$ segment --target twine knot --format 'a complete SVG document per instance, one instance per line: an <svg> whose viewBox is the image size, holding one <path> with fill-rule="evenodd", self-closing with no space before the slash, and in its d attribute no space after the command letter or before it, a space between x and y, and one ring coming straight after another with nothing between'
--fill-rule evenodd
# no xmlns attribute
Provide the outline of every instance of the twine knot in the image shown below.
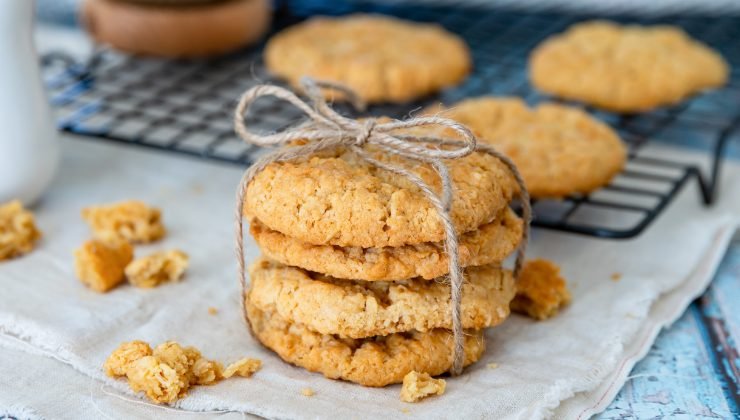
<svg viewBox="0 0 740 420"><path fill-rule="evenodd" d="M373 118L368 118L364 123L362 127L362 131L358 135L354 144L356 146L361 147L365 145L372 134L372 131L375 126L377 121Z"/></svg>
<svg viewBox="0 0 740 420"><path fill-rule="evenodd" d="M328 88L341 93L352 103L360 108L364 106L352 90L340 85L303 78L302 84L310 102L305 102L292 92L282 87L266 85L253 86L242 95L234 113L235 132L245 141L254 145L280 147L261 158L245 171L237 191L236 224L236 248L239 279L243 294L247 291L243 245L243 207L249 183L260 172L272 163L289 161L309 156L318 152L342 147L349 149L371 165L406 178L417 186L437 211L445 231L445 250L448 256L451 293L451 314L454 343L451 372L454 376L461 372L464 362L464 338L461 311L463 272L459 262L458 235L450 215L454 187L445 160L462 158L476 151L492 155L506 165L518 184L524 222L523 234L515 262L514 275L518 276L522 265L528 240L531 211L528 194L520 173L510 159L490 146L477 143L477 139L468 128L452 120L435 116L417 117L402 121L394 120L382 122L372 118L360 121L340 115L329 106L324 99L320 88ZM309 122L271 134L259 134L247 130L244 118L251 104L262 96L272 96L290 103L309 116ZM417 175L404 167L378 160L365 150L368 145L385 154L401 156L409 160L431 165L441 179L442 191L440 195ZM433 126L453 130L461 139L450 139L439 136L428 136L410 133L408 129L423 126Z"/></svg>

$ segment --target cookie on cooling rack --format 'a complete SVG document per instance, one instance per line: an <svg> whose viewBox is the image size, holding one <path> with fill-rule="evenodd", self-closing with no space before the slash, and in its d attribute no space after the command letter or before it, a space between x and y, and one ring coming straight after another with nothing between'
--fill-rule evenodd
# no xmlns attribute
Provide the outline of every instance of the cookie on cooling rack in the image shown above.
<svg viewBox="0 0 740 420"><path fill-rule="evenodd" d="M260 259L250 267L251 288L248 294L251 304L263 311L275 313L291 323L304 325L309 329L318 333L358 339L413 331L426 332L438 328L451 329L450 296L450 285L441 278L434 281L419 279L390 282L369 282L353 280L340 280L316 273ZM481 329L498 325L509 316L509 305L517 290L511 272L496 265L466 268L462 296L462 327L468 329Z"/></svg>
<svg viewBox="0 0 740 420"><path fill-rule="evenodd" d="M465 78L471 69L471 59L469 51L463 40L437 25L416 23L386 16L357 14L338 18L317 17L291 27L272 37L266 46L264 57L269 70L300 89L299 80L306 75L319 80L339 82L353 89L361 98L370 103L385 102L406 102L435 92L445 87L457 84Z"/></svg>
<svg viewBox="0 0 740 420"><path fill-rule="evenodd" d="M626 148L618 136L610 127L577 108L554 104L543 104L531 109L522 100L515 98L480 97L464 100L446 109L438 107L425 111L453 119L469 127L481 141L492 145L512 159L519 170L532 198L559 198L573 194L588 193L606 184L624 167L626 160Z"/></svg>
<svg viewBox="0 0 740 420"><path fill-rule="evenodd" d="M254 334L261 343L274 351L285 361L313 372L319 372L330 378L351 381L365 386L378 387L402 382L405 375L412 371L425 372L433 376L445 373L452 365L454 340L449 330L436 329L425 332L413 331L363 339L343 339L336 336L317 333L300 324L290 322L275 312L263 311L250 302L247 297L245 304L248 319ZM485 340L482 331L466 330L464 366L470 365L480 358L485 349Z"/></svg>
<svg viewBox="0 0 740 420"><path fill-rule="evenodd" d="M271 12L268 0L85 0L81 18L86 29L96 41L131 54L174 58L210 56L229 52L257 41L268 30Z"/></svg>
<svg viewBox="0 0 740 420"><path fill-rule="evenodd" d="M728 77L728 65L720 55L705 45L692 39L681 28L669 26L624 26L605 21L592 21L574 25L564 33L551 37L535 48L530 57L529 66L530 77L533 85L544 92L564 98L581 101L603 109L627 113L646 111L659 106L673 104L698 91L723 85Z"/></svg>

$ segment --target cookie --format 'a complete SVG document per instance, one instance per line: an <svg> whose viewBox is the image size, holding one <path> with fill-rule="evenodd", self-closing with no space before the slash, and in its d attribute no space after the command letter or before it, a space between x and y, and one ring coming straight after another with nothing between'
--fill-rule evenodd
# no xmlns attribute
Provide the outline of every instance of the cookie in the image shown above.
<svg viewBox="0 0 740 420"><path fill-rule="evenodd" d="M459 83L469 74L472 65L469 50L462 39L437 25L411 22L387 16L357 14L343 17L316 17L288 28L274 36L267 43L264 54L265 63L271 72L300 89L299 80L305 76L320 80L338 82L351 88L367 102L407 102Z"/></svg>
<svg viewBox="0 0 740 420"><path fill-rule="evenodd" d="M340 148L295 161L270 164L252 179L247 192L244 212L250 219L255 218L270 229L277 231L309 244L370 248L391 247L428 242L442 242L445 238L444 229L437 211L418 188L407 179L371 165L350 151ZM455 193L451 211L451 218L459 234L470 232L491 221L508 205L517 188L513 178L505 166L495 158L483 153L474 153L466 157L446 162L455 187ZM413 162L397 156L379 152L368 147L367 151L376 159L408 169L426 181L437 193L441 192L441 181L430 165Z"/></svg>
<svg viewBox="0 0 740 420"><path fill-rule="evenodd" d="M560 268L551 261L543 259L536 259L525 263L518 280L516 296L511 303L511 311L527 315L532 318L542 320L555 316L559 310L570 303L571 297L564 278L560 276Z"/></svg>
<svg viewBox="0 0 740 420"><path fill-rule="evenodd" d="M626 148L618 136L611 128L579 109L551 103L542 104L530 109L522 100L515 98L480 97L465 100L440 113L441 116L453 119L469 127L481 141L492 145L512 159L519 170L532 198L558 198L573 194L583 194L588 193L606 184L623 169L626 162ZM426 112L439 112L438 107Z"/></svg>
<svg viewBox="0 0 740 420"><path fill-rule="evenodd" d="M719 54L705 45L694 40L678 27L668 26L624 26L605 21L592 21L574 25L564 33L551 37L535 48L530 57L529 66L530 77L534 86L543 91L556 96L581 101L603 109L626 113L646 111L659 106L673 104L698 91L723 85L727 81L729 70L727 64Z"/></svg>
<svg viewBox="0 0 740 420"><path fill-rule="evenodd" d="M390 281L416 278L433 279L448 274L448 259L442 242L379 248L339 247L328 245L314 245L306 243L268 228L255 218L251 223L250 232L263 253L272 260L338 278L371 281ZM459 253L461 266L477 266L501 262L513 252L521 241L522 229L522 221L513 211L507 208L493 222L483 225L479 229L460 235Z"/></svg>
<svg viewBox="0 0 740 420"><path fill-rule="evenodd" d="M332 334L341 337L364 338L414 330L424 332L439 328L451 329L450 296L450 285L443 281L409 280L393 282L368 282L336 279L262 259L250 266L251 289L248 293L251 303L260 310L275 313L289 322L303 325L308 329L323 334ZM465 274L466 281L463 286L461 311L463 329L480 329L497 325L504 321L509 315L509 305L517 290L511 273L496 266L469 267Z"/></svg>
<svg viewBox="0 0 740 420"><path fill-rule="evenodd" d="M274 351L285 361L313 372L319 372L332 379L341 379L367 386L380 387L390 384L402 382L405 375L412 371L426 372L432 375L439 375L449 370L452 364L452 353L454 341L450 330L437 329L427 332L413 332L363 339L342 339L332 335L323 335L312 331L300 324L292 324L273 312L262 312L246 298L245 303L249 322L255 337L264 345ZM472 364L480 358L485 349L485 340L481 331L467 330L465 336L465 366Z"/></svg>

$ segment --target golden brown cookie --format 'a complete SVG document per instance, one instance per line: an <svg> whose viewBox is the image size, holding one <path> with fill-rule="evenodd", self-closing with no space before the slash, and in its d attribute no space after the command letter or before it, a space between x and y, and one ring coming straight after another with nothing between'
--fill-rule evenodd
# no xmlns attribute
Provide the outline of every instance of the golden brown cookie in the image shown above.
<svg viewBox="0 0 740 420"><path fill-rule="evenodd" d="M448 260L443 243L426 243L396 247L371 248L351 247L340 247L328 245L314 245L306 243L268 228L254 218L251 222L250 231L257 244L265 255L275 261L338 278L371 281L393 281L420 277L426 279L432 279L448 274ZM507 208L493 222L483 225L479 229L461 235L459 248L460 262L462 267L499 263L509 256L520 243L522 232L522 221L513 211Z"/></svg>
<svg viewBox="0 0 740 420"><path fill-rule="evenodd" d="M451 118L469 127L481 141L492 145L512 159L521 173L530 194L533 198L561 197L578 193L588 193L606 184L624 167L626 160L626 149L618 136L610 127L577 108L554 104L543 104L530 109L521 99L515 98L480 97L465 100L440 113L441 116ZM428 112L440 111L436 108Z"/></svg>
<svg viewBox="0 0 740 420"><path fill-rule="evenodd" d="M357 14L338 18L316 17L278 33L269 40L265 49L264 58L269 70L298 88L301 77L308 76L320 80L339 82L351 88L367 102L406 102L435 92L445 87L457 84L467 76L471 68L471 60L469 51L463 40L437 25L405 21L387 16Z"/></svg>
<svg viewBox="0 0 740 420"><path fill-rule="evenodd" d="M313 372L319 372L332 379L341 379L367 386L378 387L402 382L405 375L412 371L426 372L432 375L439 375L449 370L452 364L452 353L454 341L450 331L438 329L423 333L419 332L400 333L382 337L375 337L364 339L342 339L335 336L316 333L299 324L293 324L280 317L277 313L263 312L246 299L245 303L249 322L255 336L262 344L276 352L283 360ZM479 359L485 349L485 340L481 331L467 330L465 336L465 366L472 364Z"/></svg>
<svg viewBox="0 0 740 420"><path fill-rule="evenodd" d="M138 287L147 288L152 288L166 282L178 282L182 277L189 264L189 257L184 252L177 250L170 250L156 252L145 257L139 258L127 265L125 269L125 274L130 283Z"/></svg>
<svg viewBox="0 0 740 420"><path fill-rule="evenodd" d="M532 83L540 90L560 97L577 100L608 110L626 113L644 111L660 106L677 103L685 97L702 90L723 85L728 78L728 65L720 55L705 45L692 39L681 28L670 26L624 26L605 21L592 21L574 25L564 33L551 37L535 48L530 57L529 68Z"/></svg>
<svg viewBox="0 0 740 420"><path fill-rule="evenodd" d="M251 181L247 192L244 212L251 218L256 218L267 227L306 243L368 248L391 247L428 242L441 242L445 238L443 226L436 210L419 189L406 178L374 167L346 149L337 149L295 161L270 164ZM516 190L516 184L506 167L494 157L481 153L474 153L466 157L447 161L455 188L451 217L459 234L476 230L482 225L489 223L507 206ZM441 182L431 166L384 153L368 150L376 159L406 168L425 180L436 192L441 192Z"/></svg>
<svg viewBox="0 0 740 420"><path fill-rule="evenodd" d="M439 328L451 329L450 296L450 284L443 281L409 280L393 282L371 282L335 279L300 269L260 259L250 267L251 287L248 293L251 303L260 310L275 313L288 322L302 325L321 334L333 334L341 337L360 338L398 333L414 330L424 332ZM504 321L509 315L509 305L517 290L511 272L489 265L478 267L471 267L466 270L462 294L461 312L463 329L480 329L497 325Z"/></svg>
<svg viewBox="0 0 740 420"><path fill-rule="evenodd" d="M544 320L557 314L561 308L569 304L571 299L570 293L567 287L565 279L560 276L560 268L552 262L544 259L536 259L525 263L517 283L517 293L511 304L512 311L524 314L538 320Z"/></svg>

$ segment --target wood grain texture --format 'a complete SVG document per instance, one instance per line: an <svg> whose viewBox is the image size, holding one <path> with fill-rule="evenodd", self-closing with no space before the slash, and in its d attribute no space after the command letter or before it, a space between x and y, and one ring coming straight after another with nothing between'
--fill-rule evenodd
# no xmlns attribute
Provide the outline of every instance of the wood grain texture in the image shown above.
<svg viewBox="0 0 740 420"><path fill-rule="evenodd" d="M735 240L728 251L709 290L689 308L679 321L662 333L647 356L635 366L629 380L611 405L596 418L603 419L650 419L677 418L694 419L707 418L727 419L740 418L740 397L738 390L740 359L737 345L740 341L740 241Z"/></svg>

